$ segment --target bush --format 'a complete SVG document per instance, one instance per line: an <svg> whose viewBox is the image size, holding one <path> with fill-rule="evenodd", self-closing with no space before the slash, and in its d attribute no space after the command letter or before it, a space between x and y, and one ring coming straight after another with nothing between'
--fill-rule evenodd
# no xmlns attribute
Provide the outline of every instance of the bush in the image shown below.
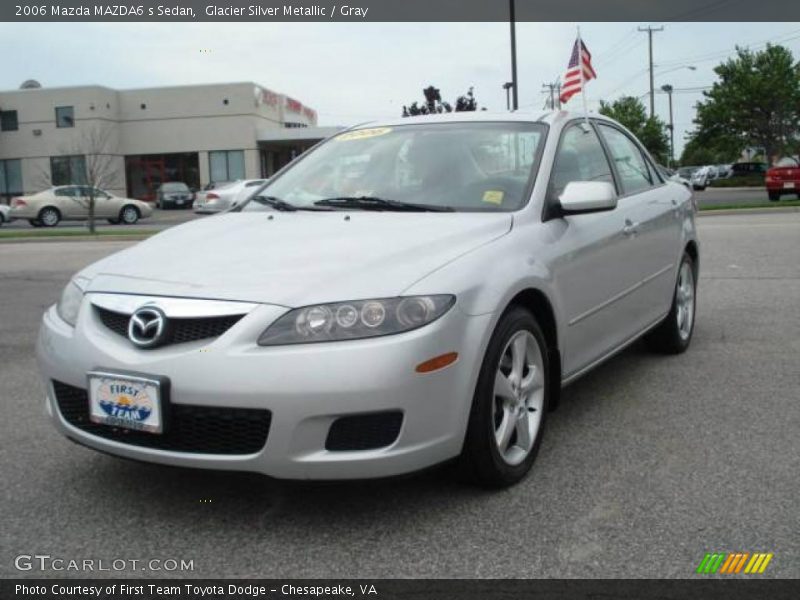
<svg viewBox="0 0 800 600"><path fill-rule="evenodd" d="M732 177L721 179L717 179L710 182L710 187L720 188L743 187L752 187L765 188L765 180L763 174L751 174L743 176Z"/></svg>

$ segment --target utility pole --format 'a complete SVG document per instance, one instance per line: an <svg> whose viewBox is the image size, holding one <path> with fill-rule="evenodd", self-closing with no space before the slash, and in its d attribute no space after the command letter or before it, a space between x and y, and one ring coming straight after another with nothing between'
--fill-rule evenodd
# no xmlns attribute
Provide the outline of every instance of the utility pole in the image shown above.
<svg viewBox="0 0 800 600"><path fill-rule="evenodd" d="M557 79L556 81L542 84L542 87L545 93L549 93L549 100L547 104L551 110L555 110L557 105L559 110L561 108L560 99L560 83Z"/></svg>
<svg viewBox="0 0 800 600"><path fill-rule="evenodd" d="M641 27L637 28L639 32L648 32L649 52L649 67L650 89L650 117L654 117L654 82L653 59L653 33L663 31L664 27L654 28L650 26L646 28Z"/></svg>
<svg viewBox="0 0 800 600"><path fill-rule="evenodd" d="M673 166L675 158L674 155L674 133L673 110L672 96L673 90L673 86L668 84L664 84L661 89L668 94L669 104L669 123L668 127L670 132L670 163L668 166L671 168Z"/></svg>
<svg viewBox="0 0 800 600"><path fill-rule="evenodd" d="M512 88L513 110L518 110L518 88L517 71L516 48L515 19L515 0L509 0L510 31L511 51L512 81Z"/></svg>

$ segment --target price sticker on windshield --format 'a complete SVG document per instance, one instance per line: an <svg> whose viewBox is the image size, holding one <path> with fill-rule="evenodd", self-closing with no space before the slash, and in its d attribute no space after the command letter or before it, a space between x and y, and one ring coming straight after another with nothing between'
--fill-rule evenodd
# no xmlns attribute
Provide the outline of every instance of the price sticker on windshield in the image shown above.
<svg viewBox="0 0 800 600"><path fill-rule="evenodd" d="M384 135L392 131L392 128L388 127L382 127L380 128L374 128L357 130L344 133L334 138L337 141L348 141L366 139L379 136Z"/></svg>

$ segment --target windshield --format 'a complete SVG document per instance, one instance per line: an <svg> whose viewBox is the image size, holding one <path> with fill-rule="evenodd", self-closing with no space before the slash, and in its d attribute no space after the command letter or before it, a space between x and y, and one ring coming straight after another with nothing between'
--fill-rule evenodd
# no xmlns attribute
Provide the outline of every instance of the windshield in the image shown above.
<svg viewBox="0 0 800 600"><path fill-rule="evenodd" d="M777 167L798 167L798 161L793 158L789 157L784 157L779 160L775 165Z"/></svg>
<svg viewBox="0 0 800 600"><path fill-rule="evenodd" d="M546 126L540 123L511 123L507 122L465 123L461 122L377 127L345 132L322 144L266 186L256 195L275 199L269 203L252 201L243 206L244 212L276 209L275 200L300 208L387 210L423 210L427 207L467 211L510 211L522 207L526 202L546 133Z"/></svg>
<svg viewBox="0 0 800 600"><path fill-rule="evenodd" d="M166 192L179 192L190 191L187 185L183 183L166 183L162 185L162 190Z"/></svg>

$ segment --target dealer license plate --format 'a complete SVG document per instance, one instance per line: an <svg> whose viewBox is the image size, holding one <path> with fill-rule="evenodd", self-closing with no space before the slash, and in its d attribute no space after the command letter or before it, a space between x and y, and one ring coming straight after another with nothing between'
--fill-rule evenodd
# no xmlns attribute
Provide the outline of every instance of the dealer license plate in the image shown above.
<svg viewBox="0 0 800 600"><path fill-rule="evenodd" d="M784 188L793 189L795 186L795 182L784 182L783 186Z"/></svg>
<svg viewBox="0 0 800 600"><path fill-rule="evenodd" d="M95 423L158 434L163 432L164 426L160 380L141 377L91 371L88 375L89 383L89 405L90 420Z"/></svg>

